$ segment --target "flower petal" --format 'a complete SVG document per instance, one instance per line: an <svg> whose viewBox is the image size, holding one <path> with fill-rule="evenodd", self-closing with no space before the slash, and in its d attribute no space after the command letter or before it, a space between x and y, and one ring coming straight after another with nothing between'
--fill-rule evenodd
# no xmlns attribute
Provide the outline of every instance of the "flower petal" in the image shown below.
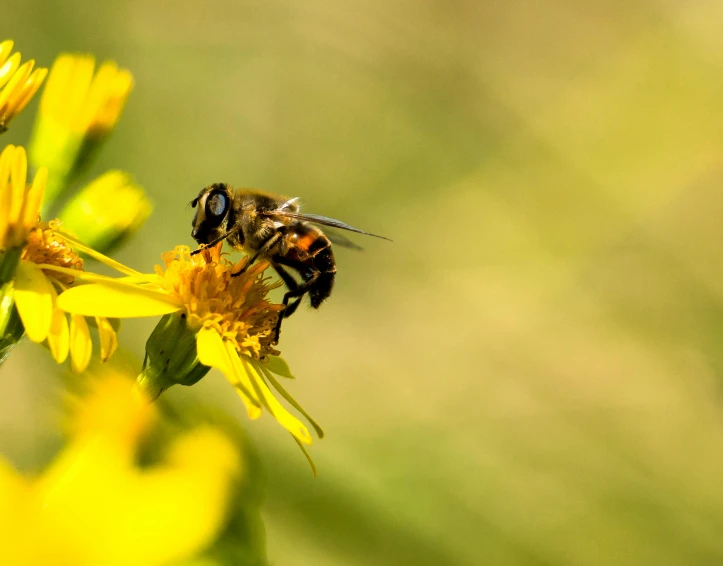
<svg viewBox="0 0 723 566"><path fill-rule="evenodd" d="M41 342L47 338L52 322L53 300L54 290L51 284L42 271L33 262L20 261L15 271L15 290L14 295L17 309L29 338L35 342Z"/></svg>
<svg viewBox="0 0 723 566"><path fill-rule="evenodd" d="M82 373L88 366L90 362L92 351L92 343L89 329L86 319L81 315L71 314L70 335L71 368L74 373Z"/></svg>
<svg viewBox="0 0 723 566"><path fill-rule="evenodd" d="M216 331L210 328L203 328L196 334L198 360L203 364L218 369L224 374L233 372L224 346L223 341Z"/></svg>
<svg viewBox="0 0 723 566"><path fill-rule="evenodd" d="M10 212L13 196L10 181L10 171L15 148L13 145L8 145L0 154L0 245L6 246L9 244L4 241L6 238L6 232L11 225Z"/></svg>
<svg viewBox="0 0 723 566"><path fill-rule="evenodd" d="M24 204L22 223L25 230L29 230L38 220L42 200L48 175L48 171L47 167L41 167L36 173L34 177L31 189L27 193Z"/></svg>
<svg viewBox="0 0 723 566"><path fill-rule="evenodd" d="M11 165L11 181L13 198L9 214L10 221L16 224L19 219L21 208L24 201L24 196L26 189L27 163L27 156L24 148L19 146L15 150L13 161Z"/></svg>
<svg viewBox="0 0 723 566"><path fill-rule="evenodd" d="M103 317L96 317L96 321L100 340L100 355L103 362L107 361L112 355L118 347L118 341L115 329L113 327L107 319Z"/></svg>
<svg viewBox="0 0 723 566"><path fill-rule="evenodd" d="M10 497L2 499L4 516L12 510L4 504L23 494L25 505L15 517L15 522L27 526L25 531L19 529L18 546L31 556L29 560L6 561L2 564L59 564L119 566L132 565L189 564L222 534L235 510L239 485L246 472L240 447L227 435L215 428L200 426L173 438L163 461L140 465L134 457L154 415L153 409L135 397L128 381L117 378L109 380L94 380L93 389L99 391L86 400L76 418L74 436L39 479L29 485L28 493L21 491L23 481L0 483L0 498L6 494L1 487L8 485ZM35 560L27 541L37 533L45 560ZM4 530L0 553L5 558L8 541ZM7 475L0 459L0 481Z"/></svg>
<svg viewBox="0 0 723 566"><path fill-rule="evenodd" d="M238 356L233 349L233 356L227 346L233 348L233 344L225 344L219 334L211 328L203 328L196 334L198 359L202 364L219 370L236 389L247 408L249 417L253 420L258 418L261 413L261 404L254 393L245 371L238 360Z"/></svg>
<svg viewBox="0 0 723 566"><path fill-rule="evenodd" d="M141 275L139 271L134 270L87 246L72 236L62 231L57 231L57 234L67 241L75 249L88 255L94 259L124 274L134 276Z"/></svg>
<svg viewBox="0 0 723 566"><path fill-rule="evenodd" d="M263 364L258 364L265 377L282 396L288 402L297 410L309 421L316 431L320 439L324 437L324 432L321 427L283 387Z"/></svg>
<svg viewBox="0 0 723 566"><path fill-rule="evenodd" d="M173 297L167 293L114 282L82 285L71 288L61 294L58 299L58 307L67 312L89 316L98 316L116 318L130 318L156 316L173 313L181 309L182 305Z"/></svg>
<svg viewBox="0 0 723 566"><path fill-rule="evenodd" d="M232 383L247 408L248 415L251 420L257 420L262 414L261 403L255 394L254 389L247 374L242 365L233 343L225 340L224 344L232 364L235 379Z"/></svg>
<svg viewBox="0 0 723 566"><path fill-rule="evenodd" d="M64 362L67 358L69 351L69 328L66 314L59 309L55 308L52 313L52 318L51 327L47 337L48 346L53 357L59 364Z"/></svg>
<svg viewBox="0 0 723 566"><path fill-rule="evenodd" d="M312 438L309 433L307 427L285 409L272 394L262 377L260 371L255 364L258 363L245 356L240 356L241 361L245 368L254 388L262 403L283 427L287 429L296 438L300 441L306 444L311 444Z"/></svg>

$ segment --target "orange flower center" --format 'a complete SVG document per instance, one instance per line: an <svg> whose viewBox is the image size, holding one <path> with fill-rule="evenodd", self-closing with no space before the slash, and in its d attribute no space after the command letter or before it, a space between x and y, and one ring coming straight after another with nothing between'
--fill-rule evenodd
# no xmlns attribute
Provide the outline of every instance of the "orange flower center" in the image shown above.
<svg viewBox="0 0 723 566"><path fill-rule="evenodd" d="M282 305L270 302L267 297L269 291L281 284L263 276L269 264L265 262L258 262L238 276L231 276L245 266L246 258L235 264L222 253L220 244L192 257L189 246L180 246L162 255L166 267L156 266L156 272L162 280L162 284L169 293L176 295L185 306L188 326L193 329L214 328L225 341L231 341L238 352L256 359L280 353L271 346L275 327Z"/></svg>
<svg viewBox="0 0 723 566"><path fill-rule="evenodd" d="M62 237L55 233L59 226L57 221L39 223L29 232L26 246L20 259L38 264L47 264L70 269L83 270L83 260L66 242ZM43 271L47 276L58 281L64 285L71 285L75 279L71 276L53 271Z"/></svg>

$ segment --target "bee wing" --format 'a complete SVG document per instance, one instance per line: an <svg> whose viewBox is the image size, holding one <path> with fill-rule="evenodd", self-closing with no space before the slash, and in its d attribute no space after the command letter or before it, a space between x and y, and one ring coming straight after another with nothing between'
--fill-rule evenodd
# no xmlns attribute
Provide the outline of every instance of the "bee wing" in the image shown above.
<svg viewBox="0 0 723 566"><path fill-rule="evenodd" d="M325 234L330 241L334 244L343 247L360 251L362 251L364 248L358 245L354 242L342 234L334 231L325 231Z"/></svg>
<svg viewBox="0 0 723 566"><path fill-rule="evenodd" d="M313 214L289 212L276 209L278 210L270 211L265 215L272 216L281 216L309 222L326 226L330 226L336 228L362 234L390 241L393 241L386 237L366 232L335 219L323 216Z"/></svg>

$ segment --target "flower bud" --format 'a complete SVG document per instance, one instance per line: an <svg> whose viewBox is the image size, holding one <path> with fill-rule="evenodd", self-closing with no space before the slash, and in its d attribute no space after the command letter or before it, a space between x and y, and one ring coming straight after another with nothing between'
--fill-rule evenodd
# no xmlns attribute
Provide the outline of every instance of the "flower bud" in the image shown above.
<svg viewBox="0 0 723 566"><path fill-rule="evenodd" d="M117 122L133 85L132 75L126 69L119 69L115 63L110 61L103 62L95 72L95 61L92 56L64 54L55 59L42 99L29 150L30 163L36 168L48 166L49 174L44 206L49 207L66 190L74 178L86 168L100 146L105 141Z"/></svg>
<svg viewBox="0 0 723 566"><path fill-rule="evenodd" d="M105 173L86 186L73 196L59 215L63 220L64 228L75 234L80 241L106 255L135 233L144 223L152 211L153 207L143 188L135 184L131 176L121 171L113 170Z"/></svg>

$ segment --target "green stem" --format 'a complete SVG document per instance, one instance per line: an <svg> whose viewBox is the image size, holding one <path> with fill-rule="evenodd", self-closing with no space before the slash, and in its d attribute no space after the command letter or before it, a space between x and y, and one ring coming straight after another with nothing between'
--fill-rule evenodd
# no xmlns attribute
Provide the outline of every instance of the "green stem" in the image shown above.
<svg viewBox="0 0 723 566"><path fill-rule="evenodd" d="M23 250L25 246L19 246L19 247L2 250L0 250L0 285L5 285L13 280L15 271Z"/></svg>
<svg viewBox="0 0 723 566"><path fill-rule="evenodd" d="M0 290L0 364L5 360L14 346L22 337L24 333L24 328L14 303L12 283L6 283Z"/></svg>

